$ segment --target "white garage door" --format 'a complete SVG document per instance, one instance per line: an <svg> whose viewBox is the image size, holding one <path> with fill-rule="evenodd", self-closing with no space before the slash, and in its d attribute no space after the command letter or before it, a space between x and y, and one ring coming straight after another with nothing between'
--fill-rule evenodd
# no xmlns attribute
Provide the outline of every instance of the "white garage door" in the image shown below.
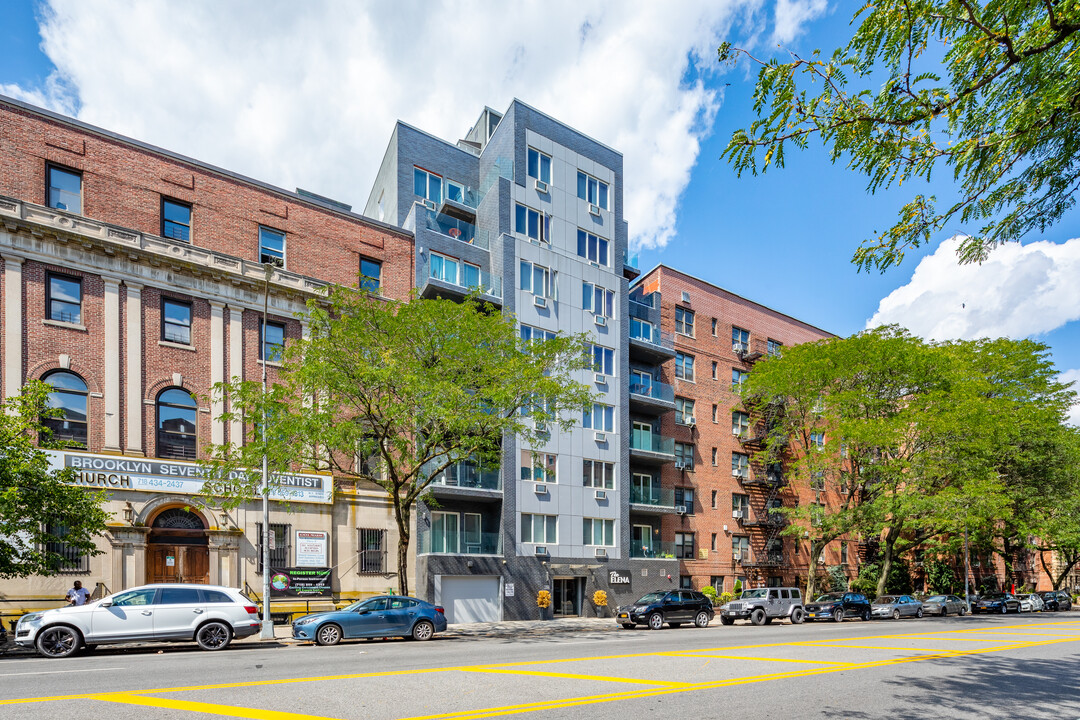
<svg viewBox="0 0 1080 720"><path fill-rule="evenodd" d="M443 605L448 623L496 622L500 620L499 585L499 578L486 576L441 576L441 589L435 604Z"/></svg>

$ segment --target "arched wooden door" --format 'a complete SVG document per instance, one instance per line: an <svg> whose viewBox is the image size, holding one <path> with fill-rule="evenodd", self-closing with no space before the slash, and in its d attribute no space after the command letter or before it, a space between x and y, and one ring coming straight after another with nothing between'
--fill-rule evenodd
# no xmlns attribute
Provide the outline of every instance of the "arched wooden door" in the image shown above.
<svg viewBox="0 0 1080 720"><path fill-rule="evenodd" d="M174 507L163 510L152 521L148 546L147 583L177 582L209 584L209 563L208 540L204 521L198 514L182 507Z"/></svg>

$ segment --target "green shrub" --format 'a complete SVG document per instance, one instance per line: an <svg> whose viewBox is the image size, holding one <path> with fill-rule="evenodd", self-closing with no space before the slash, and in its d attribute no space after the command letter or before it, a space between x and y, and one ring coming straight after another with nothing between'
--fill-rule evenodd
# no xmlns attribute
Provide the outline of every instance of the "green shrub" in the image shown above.
<svg viewBox="0 0 1080 720"><path fill-rule="evenodd" d="M733 600L735 596L730 592L725 591L719 595L718 600L718 604L722 605L727 603Z"/></svg>
<svg viewBox="0 0 1080 720"><path fill-rule="evenodd" d="M733 588L733 595L737 596L742 593L743 587L741 581L737 579Z"/></svg>
<svg viewBox="0 0 1080 720"><path fill-rule="evenodd" d="M714 587L708 585L701 588L701 592L710 600L711 604L715 606L717 603L717 593Z"/></svg>

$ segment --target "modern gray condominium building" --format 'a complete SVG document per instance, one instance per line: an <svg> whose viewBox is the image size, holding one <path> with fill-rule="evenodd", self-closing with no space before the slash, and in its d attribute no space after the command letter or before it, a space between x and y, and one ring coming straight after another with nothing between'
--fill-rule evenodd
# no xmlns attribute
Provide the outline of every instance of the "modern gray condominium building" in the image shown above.
<svg viewBox="0 0 1080 720"><path fill-rule="evenodd" d="M537 593L549 589L554 615L594 614L593 592L606 590L610 605L627 602L646 591L673 587L678 581L678 560L653 550L652 540L632 542L631 527L660 526L652 498L632 498L631 455L637 474L659 476L659 466L675 460L672 448L659 437L659 414L674 411L674 401L648 382L659 378L659 364L675 355L659 334L659 303L649 307L657 317L636 317L632 337L628 283L640 273L627 259L628 231L623 212L623 155L515 99L504 114L487 107L463 140L445 141L401 122L395 126L364 214L415 232L416 286L421 296L463 298L474 288L518 321L523 338L541 338L550 333L587 333L592 339L595 368L580 377L601 395L570 432L554 431L544 445L529 448L519 437L504 437L502 467L496 472L463 464L435 479L431 490L439 505L416 512L416 593L446 607L450 622L538 618ZM635 402L631 405L631 364L635 370Z"/></svg>

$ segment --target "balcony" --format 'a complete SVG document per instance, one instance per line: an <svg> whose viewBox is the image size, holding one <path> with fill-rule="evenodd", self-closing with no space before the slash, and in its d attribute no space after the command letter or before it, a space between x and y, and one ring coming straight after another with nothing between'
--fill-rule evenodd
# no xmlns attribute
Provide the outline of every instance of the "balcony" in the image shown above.
<svg viewBox="0 0 1080 720"><path fill-rule="evenodd" d="M644 380L638 378L630 380L630 411L654 414L659 414L674 410L675 406L675 398L673 386L654 380Z"/></svg>
<svg viewBox="0 0 1080 720"><path fill-rule="evenodd" d="M653 542L647 543L631 542L630 547L630 557L633 559L668 559L675 560L675 542Z"/></svg>
<svg viewBox="0 0 1080 720"><path fill-rule="evenodd" d="M632 511L653 514L668 514L675 513L674 489L654 487L649 488L637 487L631 487L630 503Z"/></svg>
<svg viewBox="0 0 1080 720"><path fill-rule="evenodd" d="M467 187L460 191L456 187L448 186L446 194L439 205L439 213L456 217L466 220L475 217L480 198L479 193L471 188Z"/></svg>
<svg viewBox="0 0 1080 720"><path fill-rule="evenodd" d="M745 487L778 488L782 488L787 484L782 474L777 471L768 470L764 472L742 473L736 476L739 483Z"/></svg>
<svg viewBox="0 0 1080 720"><path fill-rule="evenodd" d="M502 304L502 278L482 270L472 264L466 264L455 258L446 258L438 255L433 259L429 252L421 267L421 296L426 298L439 297L455 299L465 298L471 293L476 292L482 300L498 305Z"/></svg>
<svg viewBox="0 0 1080 720"><path fill-rule="evenodd" d="M656 464L664 464L675 460L673 438L635 430L631 433L630 446L630 455L633 460L645 463Z"/></svg>
<svg viewBox="0 0 1080 720"><path fill-rule="evenodd" d="M485 469L471 462L464 461L452 465L444 471L433 477L428 489L437 497L467 497L477 499L486 498L501 499L502 485L501 473L497 470Z"/></svg>
<svg viewBox="0 0 1080 720"><path fill-rule="evenodd" d="M442 535L429 532L421 536L417 548L417 555L502 555L502 534L495 532L487 532L476 534L459 533L452 535Z"/></svg>
<svg viewBox="0 0 1080 720"><path fill-rule="evenodd" d="M631 322L629 337L629 343L632 357L651 363L660 363L675 357L674 340L674 335L669 332L660 330L652 326L642 325ZM630 315L634 317L634 307L636 303L630 302Z"/></svg>
<svg viewBox="0 0 1080 720"><path fill-rule="evenodd" d="M627 279L632 281L637 278L640 274L638 253L625 250L623 253L623 276Z"/></svg>
<svg viewBox="0 0 1080 720"><path fill-rule="evenodd" d="M417 234L417 241L420 245L420 233L425 230L486 250L490 250L490 242L489 235L486 231L480 230L471 222L443 212L438 212L426 206L421 202L415 202L403 226L405 230L410 230Z"/></svg>

